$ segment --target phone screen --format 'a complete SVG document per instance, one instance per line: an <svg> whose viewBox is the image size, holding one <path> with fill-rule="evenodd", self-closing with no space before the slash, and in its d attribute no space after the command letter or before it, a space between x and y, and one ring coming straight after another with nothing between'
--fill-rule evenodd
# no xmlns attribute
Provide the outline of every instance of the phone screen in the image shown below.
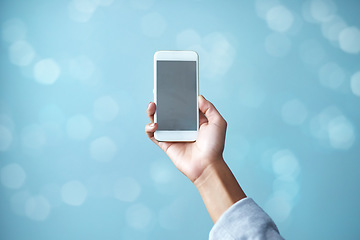
<svg viewBox="0 0 360 240"><path fill-rule="evenodd" d="M196 82L197 78L196 65L196 61L157 61L157 116L158 130L170 131L173 130L197 130L197 93Z"/></svg>

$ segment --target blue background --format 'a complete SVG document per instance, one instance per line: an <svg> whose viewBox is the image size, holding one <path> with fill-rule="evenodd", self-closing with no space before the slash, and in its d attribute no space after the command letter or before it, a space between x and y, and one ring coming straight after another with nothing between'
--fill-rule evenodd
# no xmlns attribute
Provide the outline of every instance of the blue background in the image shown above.
<svg viewBox="0 0 360 240"><path fill-rule="evenodd" d="M146 138L144 127L148 120L145 112L148 102L153 100L153 54L158 50L196 50L200 57L200 93L213 102L229 123L224 157L247 194L269 213L286 239L360 239L360 209L360 171L359 125L360 119L360 34L359 1L333 1L329 0L289 1L264 0L248 1L80 0L62 1L1 1L0 8L1 39L0 50L0 239L206 239L213 224L196 189L172 164L165 154Z"/></svg>

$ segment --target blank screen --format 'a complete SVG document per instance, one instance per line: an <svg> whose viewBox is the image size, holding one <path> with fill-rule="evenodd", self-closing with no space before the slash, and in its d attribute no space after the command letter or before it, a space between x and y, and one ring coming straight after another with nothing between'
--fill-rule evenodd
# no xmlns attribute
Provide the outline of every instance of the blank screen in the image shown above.
<svg viewBox="0 0 360 240"><path fill-rule="evenodd" d="M197 130L197 108L196 75L197 77L196 68L196 61L157 61L157 116L158 130Z"/></svg>

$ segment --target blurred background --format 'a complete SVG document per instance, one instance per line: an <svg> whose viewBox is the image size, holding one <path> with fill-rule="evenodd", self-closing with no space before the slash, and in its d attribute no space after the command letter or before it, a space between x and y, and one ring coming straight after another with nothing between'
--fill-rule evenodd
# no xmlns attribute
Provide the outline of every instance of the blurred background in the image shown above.
<svg viewBox="0 0 360 240"><path fill-rule="evenodd" d="M269 213L286 239L360 239L360 187L360 150L359 143L360 103L360 2L356 0L341 1L325 0L291 1L269 0L243 1L188 0L176 1L154 0L117 0L15 1L3 0L0 4L1 45L0 50L0 239L206 239L213 224L195 187L172 164L165 154L146 138L144 127L148 121L145 111L149 102L153 100L153 54L158 50L196 50L200 57L200 93L213 102L229 123L224 158L248 195Z"/></svg>

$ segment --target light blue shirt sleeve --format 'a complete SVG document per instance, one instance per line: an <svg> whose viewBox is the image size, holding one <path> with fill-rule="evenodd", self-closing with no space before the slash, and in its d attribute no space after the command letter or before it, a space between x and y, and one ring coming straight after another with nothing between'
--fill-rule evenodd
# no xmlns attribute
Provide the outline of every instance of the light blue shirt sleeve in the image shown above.
<svg viewBox="0 0 360 240"><path fill-rule="evenodd" d="M271 218L250 198L245 198L240 200L231 206L219 219L215 224L211 230L209 236L209 240L248 240L252 239L261 240L274 240L283 239L280 235L277 227Z"/></svg>

